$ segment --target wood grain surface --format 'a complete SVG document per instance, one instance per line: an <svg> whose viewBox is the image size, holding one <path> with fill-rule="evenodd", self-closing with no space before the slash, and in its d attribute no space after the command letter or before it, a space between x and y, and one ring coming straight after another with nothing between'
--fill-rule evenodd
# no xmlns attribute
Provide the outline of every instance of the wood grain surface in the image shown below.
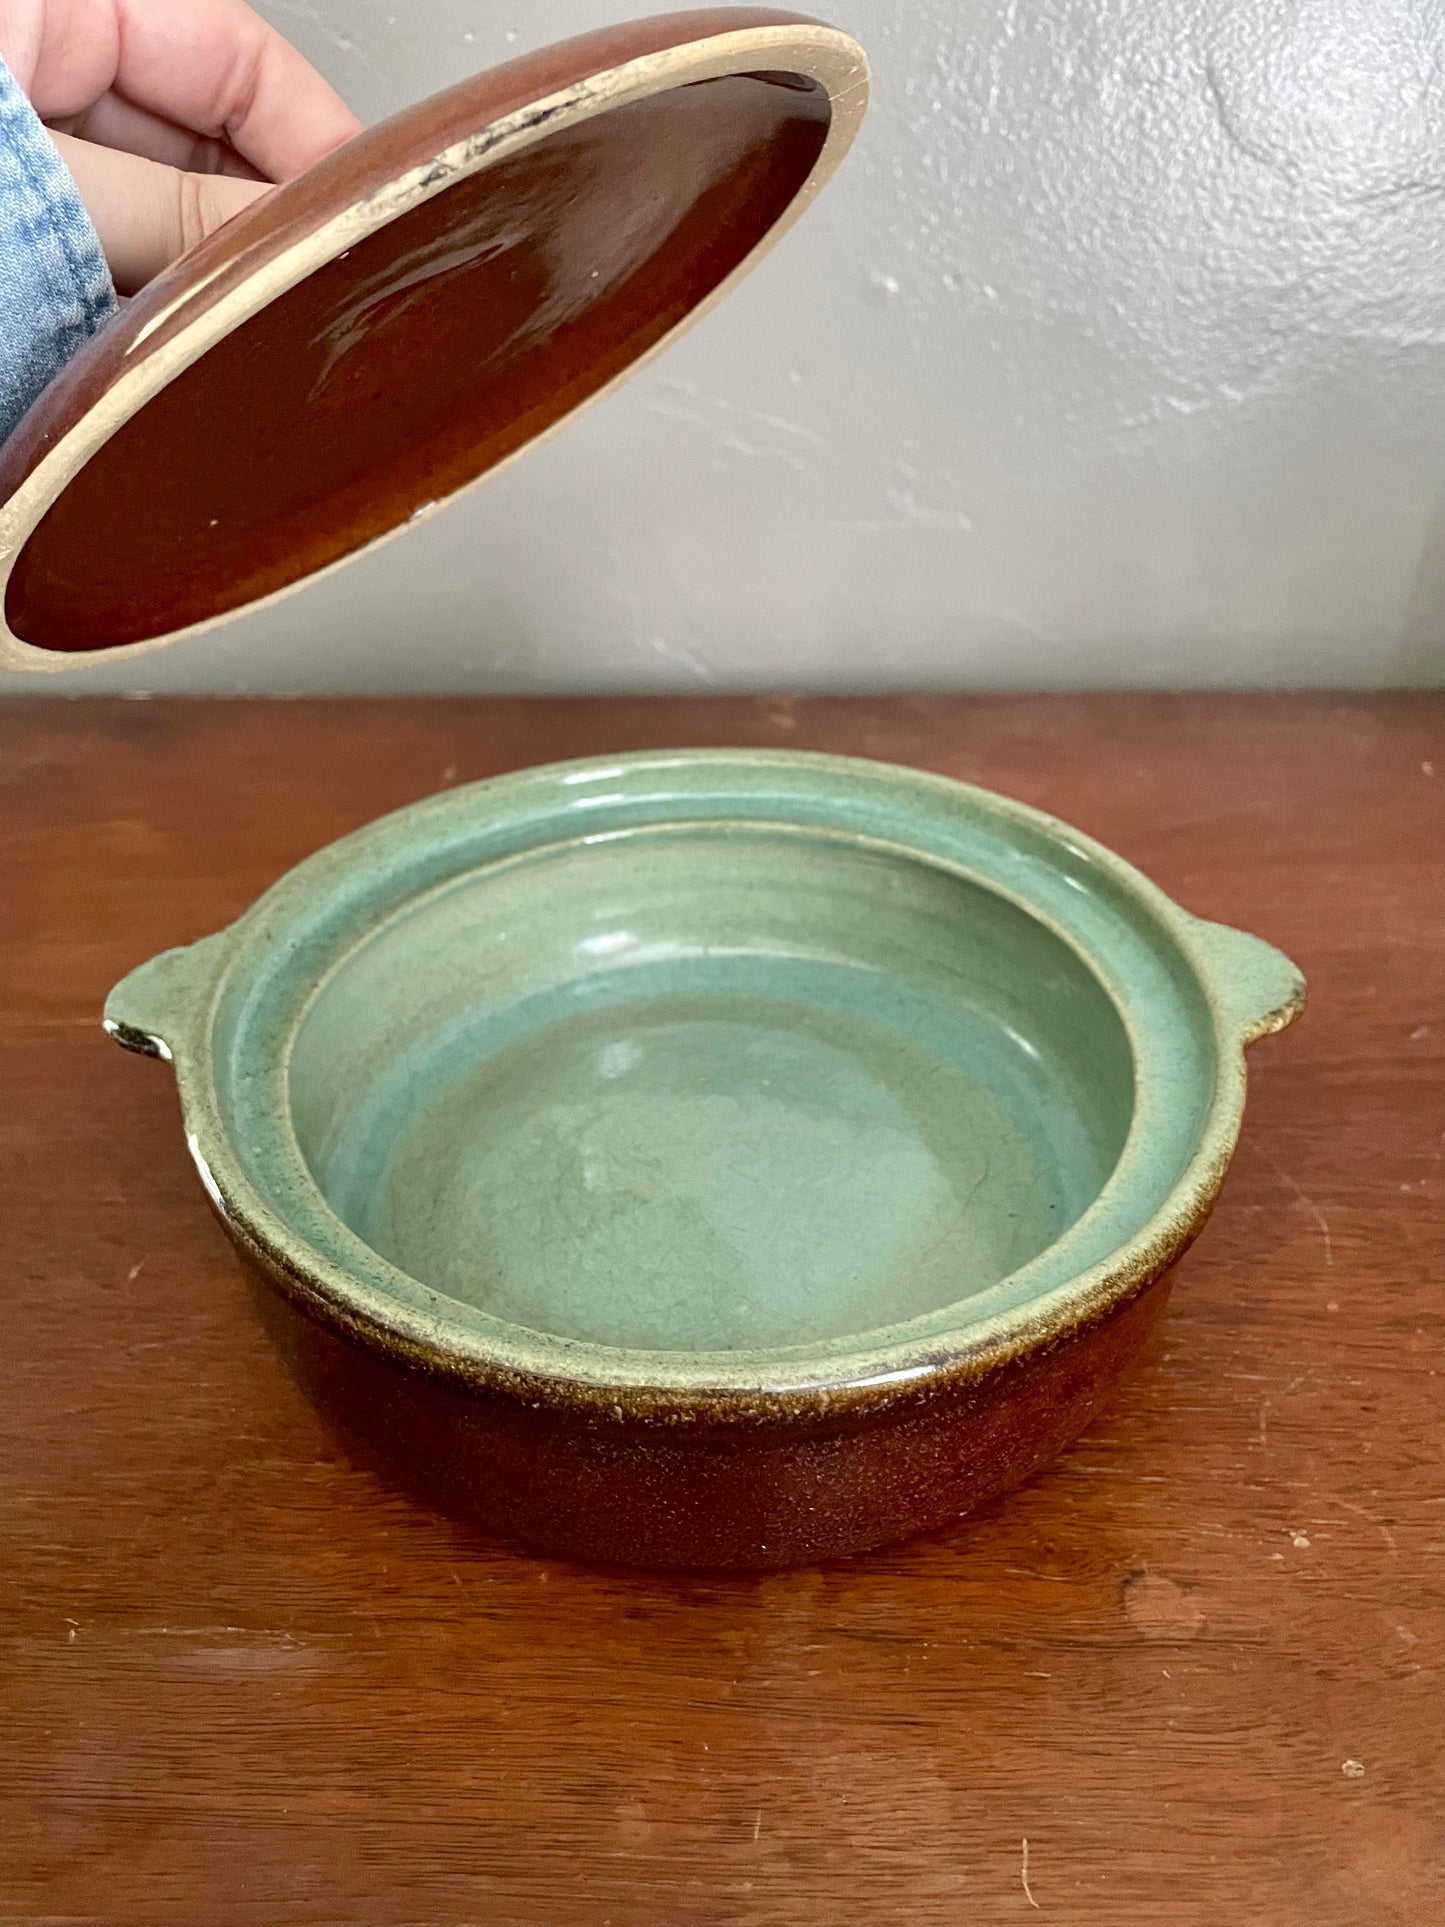
<svg viewBox="0 0 1445 1927"><path fill-rule="evenodd" d="M0 1000L6 1045L0 1147L5 1306L0 1391L0 1920L175 1927L406 1927L1051 1921L1090 1927L1360 1927L1445 1918L1445 1345L1445 700L1296 698L924 699L880 701L186 703L28 700L0 707ZM598 1572L522 1555L424 1512L346 1462L274 1360L184 1152L167 1069L122 1055L97 1028L103 993L135 961L223 925L295 859L382 811L454 782L561 755L704 742L785 744L882 756L981 781L1058 813L1117 847L1195 911L1257 930L1302 963L1314 998L1302 1026L1254 1051L1247 1129L1214 1222L1186 1261L1159 1342L1107 1414L1050 1474L942 1537L814 1570L720 1580Z"/></svg>

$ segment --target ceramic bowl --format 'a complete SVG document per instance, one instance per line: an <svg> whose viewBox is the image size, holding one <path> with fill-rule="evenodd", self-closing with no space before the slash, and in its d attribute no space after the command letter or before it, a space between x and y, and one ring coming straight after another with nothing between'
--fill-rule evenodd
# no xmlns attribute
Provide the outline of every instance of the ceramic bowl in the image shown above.
<svg viewBox="0 0 1445 1927"><path fill-rule="evenodd" d="M270 1289L260 1295L293 1368L358 1449L450 1510L534 1547L590 1559L697 1567L778 1565L855 1551L951 1520L1029 1474L1080 1430L1139 1347L1163 1304L1170 1267L1204 1223L1238 1136L1245 1094L1243 1049L1302 1008L1299 972L1260 939L1192 918L1115 855L1035 810L947 780L879 764L787 753L688 751L543 768L442 794L379 821L303 862L228 930L142 964L111 995L105 1024L124 1046L173 1060L191 1155L227 1232Z"/></svg>

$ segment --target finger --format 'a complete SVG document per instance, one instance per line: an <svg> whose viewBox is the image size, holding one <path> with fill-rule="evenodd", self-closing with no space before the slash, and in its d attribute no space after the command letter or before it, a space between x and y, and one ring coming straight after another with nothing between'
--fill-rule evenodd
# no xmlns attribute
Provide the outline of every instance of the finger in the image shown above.
<svg viewBox="0 0 1445 1927"><path fill-rule="evenodd" d="M43 0L0 0L0 50L45 122L65 128L110 93L159 121L232 147L266 179L289 179L358 131L360 124L326 82L279 34L240 0Z"/></svg>
<svg viewBox="0 0 1445 1927"><path fill-rule="evenodd" d="M54 137L98 234L118 292L132 294L190 248L269 190L267 184L186 172L58 133Z"/></svg>
<svg viewBox="0 0 1445 1927"><path fill-rule="evenodd" d="M191 131L135 106L114 93L106 93L81 113L47 122L51 129L88 142L134 154L190 173L225 174L252 180L260 178L256 170L225 143Z"/></svg>
<svg viewBox="0 0 1445 1927"><path fill-rule="evenodd" d="M284 38L240 0L114 0L120 32L113 89L131 103L180 126L229 144L266 178L279 181L298 173L359 131L360 123L328 84Z"/></svg>

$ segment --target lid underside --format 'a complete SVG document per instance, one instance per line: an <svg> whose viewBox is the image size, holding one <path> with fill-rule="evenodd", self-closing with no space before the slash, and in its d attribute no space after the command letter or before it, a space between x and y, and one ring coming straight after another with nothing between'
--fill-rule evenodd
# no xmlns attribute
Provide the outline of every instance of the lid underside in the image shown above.
<svg viewBox="0 0 1445 1927"><path fill-rule="evenodd" d="M0 455L0 569L5 570L3 661L40 669L141 650L239 613L362 551L487 474L614 384L697 314L783 229L840 159L860 116L865 68L845 36L782 16L729 13L646 22L523 62L555 81L558 56L632 35L724 22L729 31L692 36L533 97L521 111L477 123L510 70L484 77L371 131L231 225L139 298L65 373ZM376 166L429 113L443 139L399 173Z"/></svg>

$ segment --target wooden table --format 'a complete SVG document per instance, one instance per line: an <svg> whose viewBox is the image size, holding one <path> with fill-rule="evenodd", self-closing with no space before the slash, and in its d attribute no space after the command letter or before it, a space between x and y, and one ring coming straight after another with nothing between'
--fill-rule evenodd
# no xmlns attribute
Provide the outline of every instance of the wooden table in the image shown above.
<svg viewBox="0 0 1445 1927"><path fill-rule="evenodd" d="M300 1927L301 1923L678 1927L800 1922L1069 1923L1071 1927L1361 1927L1445 1919L1445 752L1445 702L1432 698L925 699L878 702L12 702L0 709L4 1319L0 1356L0 1920L174 1927ZM183 1150L169 1072L118 1052L97 1028L103 993L134 961L223 925L293 860L374 815L439 787L537 760L639 746L709 743L829 748L916 763L995 786L1057 812L1122 850L1192 909L1266 934L1304 965L1314 1001L1303 1025L1252 1054L1250 1118L1220 1209L1183 1268L1161 1341L1115 1405L1053 1472L946 1536L816 1570L729 1579L600 1573L518 1553L419 1509L347 1464L272 1358Z"/></svg>

